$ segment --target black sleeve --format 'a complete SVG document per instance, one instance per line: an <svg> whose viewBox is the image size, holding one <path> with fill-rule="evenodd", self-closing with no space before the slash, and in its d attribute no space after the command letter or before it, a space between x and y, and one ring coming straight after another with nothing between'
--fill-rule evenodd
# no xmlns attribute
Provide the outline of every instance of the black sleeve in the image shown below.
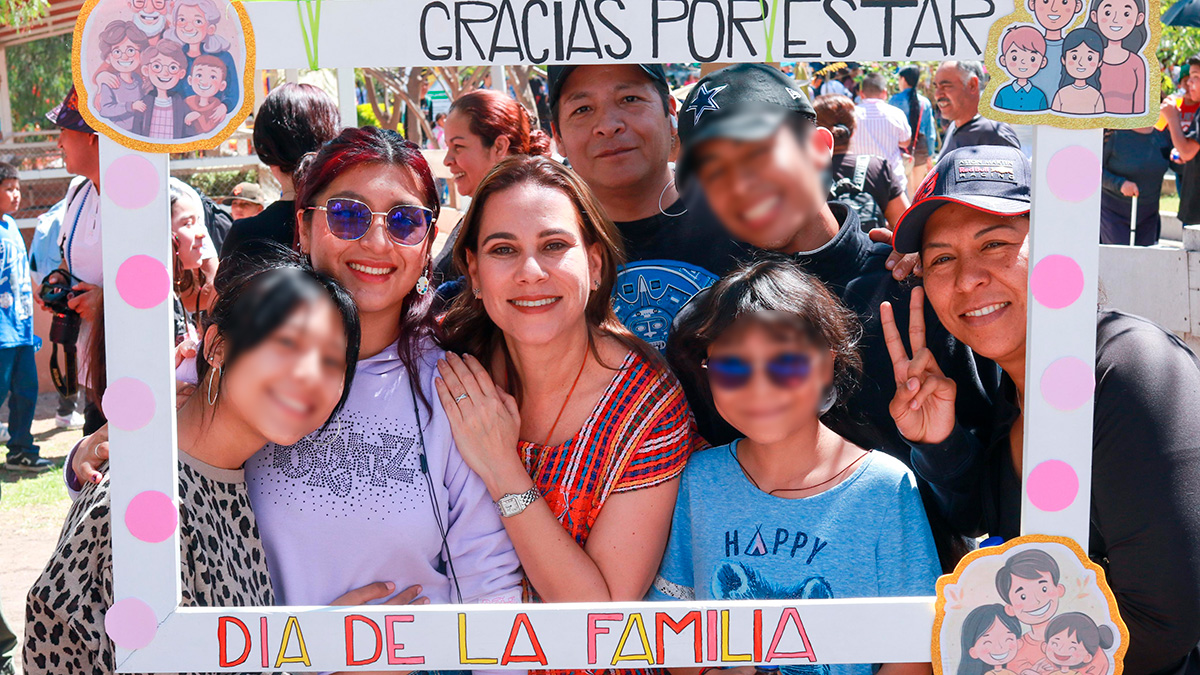
<svg viewBox="0 0 1200 675"><path fill-rule="evenodd" d="M1180 340L1147 320L1117 313L1104 313L1099 324L1092 495L1092 521L1102 541L1090 545L1108 559L1108 579L1130 633L1130 647L1125 658L1126 673L1177 672L1200 641L1200 414L1200 361Z"/></svg>
<svg viewBox="0 0 1200 675"><path fill-rule="evenodd" d="M1018 149L1021 147L1020 140L1012 126L1005 123L999 123L996 128L999 139L1005 144Z"/></svg>
<svg viewBox="0 0 1200 675"><path fill-rule="evenodd" d="M887 207L891 200L897 198L906 192L900 183L900 179L893 170L890 163L880 158L878 162L880 165L878 177L878 191L873 196L876 200L881 211L886 211Z"/></svg>
<svg viewBox="0 0 1200 675"><path fill-rule="evenodd" d="M984 447L974 436L957 423L950 436L943 443L931 444L910 444L912 467L916 474L930 486L936 506L955 532L971 536L982 535L982 506L983 498L981 484L984 466Z"/></svg>

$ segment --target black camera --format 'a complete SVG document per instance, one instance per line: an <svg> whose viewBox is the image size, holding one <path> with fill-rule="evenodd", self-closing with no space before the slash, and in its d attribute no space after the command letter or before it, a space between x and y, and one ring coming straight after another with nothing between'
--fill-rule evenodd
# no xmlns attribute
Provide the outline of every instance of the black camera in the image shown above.
<svg viewBox="0 0 1200 675"><path fill-rule="evenodd" d="M80 332L81 318L77 312L69 307L68 301L77 294L72 288L82 281L66 270L58 269L46 275L39 289L39 296L45 306L53 312L49 338L52 343L51 365L51 376L57 390L65 396L73 396L78 389L77 376L76 343ZM58 363L58 347L62 345L67 376L64 378Z"/></svg>

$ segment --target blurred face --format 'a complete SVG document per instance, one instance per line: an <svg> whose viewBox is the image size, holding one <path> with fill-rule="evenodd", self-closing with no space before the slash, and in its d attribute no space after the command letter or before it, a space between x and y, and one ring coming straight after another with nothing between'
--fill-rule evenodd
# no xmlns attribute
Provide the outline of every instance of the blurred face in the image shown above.
<svg viewBox="0 0 1200 675"><path fill-rule="evenodd" d="M118 73L129 73L136 72L140 66L140 50L133 42L126 38L112 48L106 58L106 60Z"/></svg>
<svg viewBox="0 0 1200 675"><path fill-rule="evenodd" d="M318 428L325 422L341 397L346 369L346 337L340 314L330 300L324 298L301 306L263 342L245 353L223 372L218 405L227 405L268 441L283 445L291 445ZM216 330L212 328L209 335L215 336Z"/></svg>
<svg viewBox="0 0 1200 675"><path fill-rule="evenodd" d="M1066 52L1063 57L1063 65L1068 76L1081 80L1091 77L1099 67L1102 54L1090 48L1086 43L1082 43L1076 47Z"/></svg>
<svg viewBox="0 0 1200 675"><path fill-rule="evenodd" d="M1101 35L1108 40L1120 40L1132 33L1135 27L1145 22L1145 14L1139 10L1135 0L1103 0L1097 9L1091 11L1091 19L1098 25Z"/></svg>
<svg viewBox="0 0 1200 675"><path fill-rule="evenodd" d="M664 111L663 102L649 77L639 67L631 65L591 66L577 67L562 85L557 122L555 127L557 147L565 154L574 170L595 190L662 190L660 177L666 170L673 142L673 133L669 117ZM676 104L672 98L668 103L673 113Z"/></svg>
<svg viewBox="0 0 1200 675"><path fill-rule="evenodd" d="M979 94L979 84L976 78L968 78L968 83L964 85L961 78L961 74L956 65L952 63L945 63L940 66L936 72L934 80L935 94L935 101L944 118L951 120L958 120L974 116L978 112Z"/></svg>
<svg viewBox="0 0 1200 675"><path fill-rule="evenodd" d="M206 228L203 223L202 207L196 202L189 199L178 199L172 207L172 235L177 248L177 254L184 269L190 270L199 268L201 263L204 241L207 235Z"/></svg>
<svg viewBox="0 0 1200 675"><path fill-rule="evenodd" d="M828 351L817 349L797 336L785 336L751 322L743 327L735 326L732 334L709 347L707 373L715 406L723 418L755 443L772 443L785 440L814 423L826 389L833 383L833 360ZM718 379L721 373L746 367L752 370L749 382L733 388ZM782 385L767 375L767 369L788 370L794 374ZM795 366L805 359L809 365L807 372Z"/></svg>
<svg viewBox="0 0 1200 675"><path fill-rule="evenodd" d="M1024 363L1028 266L1029 216L994 216L959 204L949 204L936 210L926 223L921 259L924 270L924 285L927 297L942 323L954 336L980 354L1001 363Z"/></svg>
<svg viewBox="0 0 1200 675"><path fill-rule="evenodd" d="M186 79L196 93L203 98L211 98L224 91L227 85L223 69L208 65L194 65L191 75Z"/></svg>
<svg viewBox="0 0 1200 675"><path fill-rule="evenodd" d="M15 178L0 181L0 214L12 214L20 209L21 197L20 180Z"/></svg>
<svg viewBox="0 0 1200 675"><path fill-rule="evenodd" d="M1020 646L1020 639L997 618L988 630L981 635L973 647L968 650L971 657L993 666L998 666L1006 664L1014 658Z"/></svg>
<svg viewBox="0 0 1200 675"><path fill-rule="evenodd" d="M233 219L236 220L251 217L260 213L264 210L264 206L257 203L244 200L234 200L230 207Z"/></svg>
<svg viewBox="0 0 1200 675"><path fill-rule="evenodd" d="M67 129L60 129L59 139L57 144L62 154L65 168L70 174L90 176L98 174L99 155L98 148L98 137L94 134Z"/></svg>
<svg viewBox="0 0 1200 675"><path fill-rule="evenodd" d="M801 143L790 129L783 127L773 135L760 141L739 141L721 138L704 142L695 149L696 175L714 211L734 238L768 250L785 250L825 204L825 192L821 172L828 164L832 155L832 137L826 129L811 129L807 142Z"/></svg>
<svg viewBox="0 0 1200 675"><path fill-rule="evenodd" d="M1092 655L1088 653L1082 642L1078 640L1076 635L1069 630L1065 630L1050 637L1044 644L1044 649L1047 659L1059 666L1070 667L1080 665L1091 661Z"/></svg>
<svg viewBox="0 0 1200 675"><path fill-rule="evenodd" d="M472 287L480 290L480 298L489 316L508 338L523 344L547 344L584 326L587 303L602 272L602 258L599 243L588 247L584 239L577 210L566 194L554 189L532 185L518 185L493 194L488 200L482 215L475 253L468 251L467 260Z"/></svg>
<svg viewBox="0 0 1200 675"><path fill-rule="evenodd" d="M1034 13L1038 23L1047 30L1055 30L1060 31L1068 27L1076 14L1082 10L1082 0L1027 0L1030 11Z"/></svg>
<svg viewBox="0 0 1200 675"><path fill-rule="evenodd" d="M1200 66L1189 66L1188 75L1184 81L1184 87L1186 91L1187 98L1193 101L1200 101Z"/></svg>
<svg viewBox="0 0 1200 675"><path fill-rule="evenodd" d="M185 66L163 54L157 54L143 66L142 73L150 82L156 88L164 91L172 89L185 76Z"/></svg>
<svg viewBox="0 0 1200 675"><path fill-rule="evenodd" d="M189 45L198 44L215 32L215 25L210 24L199 7L185 5L178 8L175 14L175 24L176 32L184 44Z"/></svg>
<svg viewBox="0 0 1200 675"><path fill-rule="evenodd" d="M1000 64L1007 69L1012 76L1021 79L1027 79L1037 73L1046 63L1046 58L1040 53L1023 49L1013 44L1007 52L1000 57Z"/></svg>
<svg viewBox="0 0 1200 675"><path fill-rule="evenodd" d="M351 292L361 314L386 313L399 315L404 298L412 291L428 260L430 247L436 236L436 227L432 227L425 240L418 246L404 246L394 243L385 230L382 216L373 216L370 230L358 240L346 241L331 234L324 211L312 210L297 214L301 248L310 255L315 268L334 277ZM332 197L345 197L366 203L373 212L383 213L398 205L424 205L414 177L406 168L389 164L359 164L340 174L313 200L313 206L323 206Z"/></svg>
<svg viewBox="0 0 1200 675"><path fill-rule="evenodd" d="M470 131L468 116L457 110L447 117L445 125L445 137L448 151L443 162L450 170L455 180L455 187L459 194L466 196L473 195L478 185L492 168L508 154L509 140L505 136L498 137L491 147L485 146L483 139Z"/></svg>

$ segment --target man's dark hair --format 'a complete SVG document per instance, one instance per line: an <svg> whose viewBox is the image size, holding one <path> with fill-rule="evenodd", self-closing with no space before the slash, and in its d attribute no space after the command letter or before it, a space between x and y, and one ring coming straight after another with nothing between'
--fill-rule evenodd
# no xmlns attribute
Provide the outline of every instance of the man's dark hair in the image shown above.
<svg viewBox="0 0 1200 675"><path fill-rule="evenodd" d="M665 83L652 79L648 75L646 79L650 79L653 86L661 101L664 117L670 114L669 100L671 96L669 86ZM560 128L558 123L561 97L556 97L554 103L551 107L551 119L555 133L559 133Z"/></svg>
<svg viewBox="0 0 1200 675"><path fill-rule="evenodd" d="M19 171L11 164L6 162L0 161L0 183L7 180L14 179L19 179Z"/></svg>
<svg viewBox="0 0 1200 675"><path fill-rule="evenodd" d="M1014 577L1029 580L1035 580L1044 574L1049 575L1053 584L1058 585L1060 577L1060 570L1056 561L1047 553L1038 549L1032 549L1019 552L1011 557L996 574L996 586L1004 602L1008 603Z"/></svg>
<svg viewBox="0 0 1200 675"><path fill-rule="evenodd" d="M1195 55L1187 59L1186 65L1189 69L1194 66L1200 68L1200 55ZM1190 74L1186 71L1182 73L1182 77L1185 78Z"/></svg>

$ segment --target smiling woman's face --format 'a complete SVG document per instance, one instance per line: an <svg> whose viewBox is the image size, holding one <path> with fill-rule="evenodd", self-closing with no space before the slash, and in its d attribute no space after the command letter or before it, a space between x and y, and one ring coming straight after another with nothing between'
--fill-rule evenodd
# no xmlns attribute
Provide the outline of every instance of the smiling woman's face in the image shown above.
<svg viewBox="0 0 1200 675"><path fill-rule="evenodd" d="M1135 0L1103 0L1097 8L1091 12L1091 18L1099 27L1101 35L1107 40L1120 40L1129 35L1137 25L1142 24L1145 20L1145 14L1139 10Z"/></svg>
<svg viewBox="0 0 1200 675"><path fill-rule="evenodd" d="M1028 268L1029 216L996 216L957 204L947 204L933 213L925 224L921 258L924 269L924 286L929 301L944 326L957 338L981 355L1004 364L1009 359L1024 359Z"/></svg>
<svg viewBox="0 0 1200 675"><path fill-rule="evenodd" d="M324 211L313 210L297 214L301 249L309 253L316 269L334 277L350 291L362 315L389 313L400 314L405 297L412 291L425 266L431 245L436 236L436 227L432 227L420 245L403 246L394 242L388 234L380 216L373 216L369 231L359 239L351 241L341 239L330 232ZM410 171L398 165L373 163L356 165L340 174L312 199L312 206L325 206L327 200L334 197L345 197L366 203L372 212L384 213L398 205L424 205L415 179Z"/></svg>
<svg viewBox="0 0 1200 675"><path fill-rule="evenodd" d="M472 288L477 289L489 317L509 337L523 344L547 344L584 324L587 302L602 271L600 244L587 246L575 205L562 191L538 185L516 185L491 194L481 215L476 250L466 252Z"/></svg>

